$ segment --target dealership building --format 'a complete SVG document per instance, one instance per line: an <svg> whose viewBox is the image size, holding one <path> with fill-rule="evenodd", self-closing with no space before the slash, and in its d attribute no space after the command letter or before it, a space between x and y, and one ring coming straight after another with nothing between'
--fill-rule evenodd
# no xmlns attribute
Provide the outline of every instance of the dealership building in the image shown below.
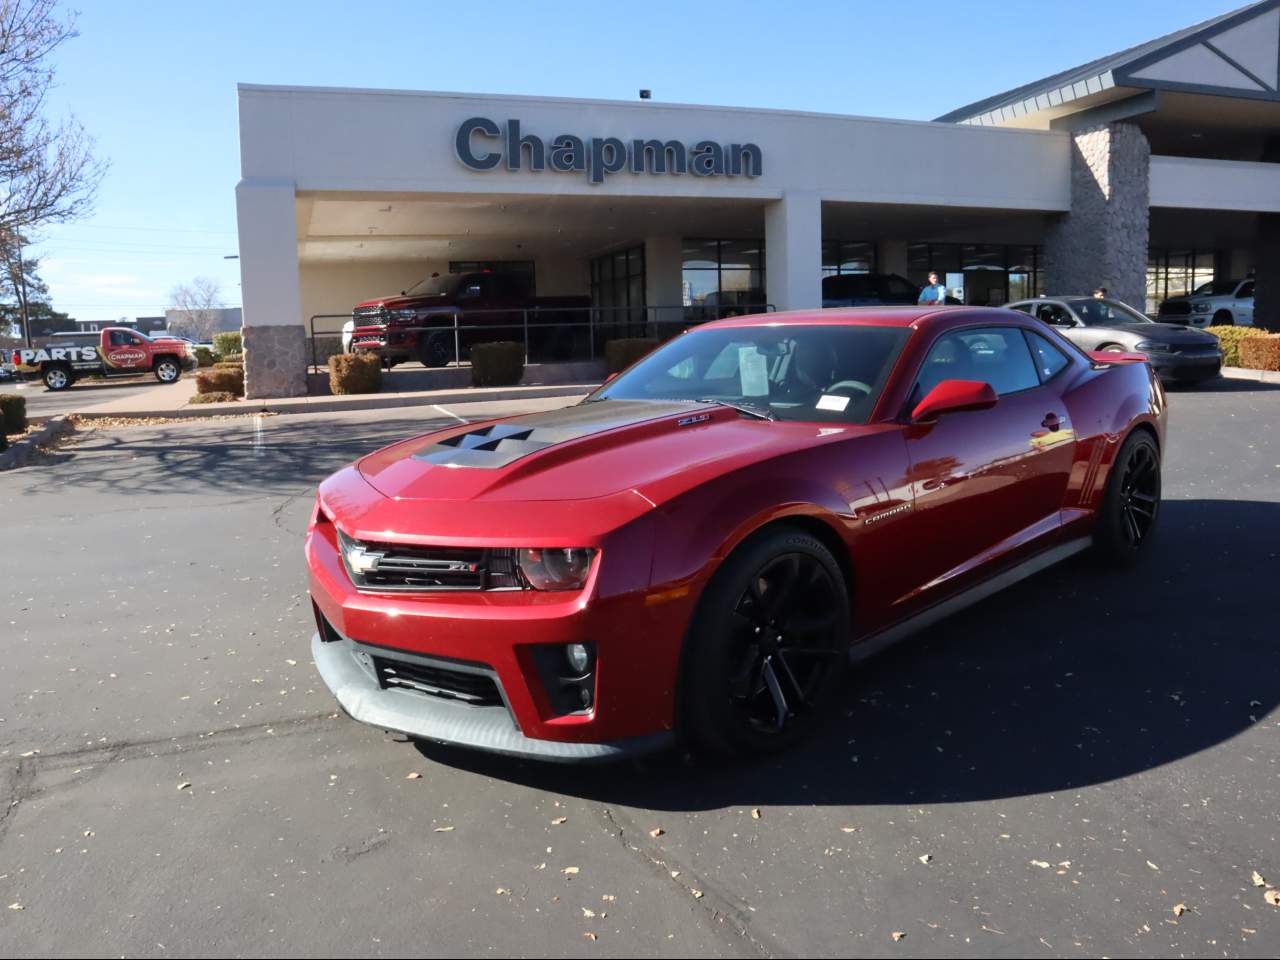
<svg viewBox="0 0 1280 960"><path fill-rule="evenodd" d="M961 108L928 123L789 111L516 96L246 85L239 87L241 179L236 188L248 396L266 397L304 394L311 330L329 332L359 301L404 290L431 274L485 269L520 273L538 295L587 295L600 311L695 323L718 304L766 305L777 310L820 307L823 277L858 272L898 274L918 284L936 270L954 297L971 304L1000 304L1033 295L1083 293L1103 284L1114 296L1147 310L1206 281L1255 275L1257 321L1280 330L1280 0L1263 2Z"/></svg>

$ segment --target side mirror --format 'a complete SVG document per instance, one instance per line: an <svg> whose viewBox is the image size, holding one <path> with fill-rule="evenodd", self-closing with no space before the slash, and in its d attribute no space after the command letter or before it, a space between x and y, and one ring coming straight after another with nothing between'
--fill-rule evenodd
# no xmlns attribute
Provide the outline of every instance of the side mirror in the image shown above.
<svg viewBox="0 0 1280 960"><path fill-rule="evenodd" d="M945 413L990 409L997 403L998 398L993 388L986 382L962 380L945 380L934 387L920 402L911 413L911 422L931 421Z"/></svg>

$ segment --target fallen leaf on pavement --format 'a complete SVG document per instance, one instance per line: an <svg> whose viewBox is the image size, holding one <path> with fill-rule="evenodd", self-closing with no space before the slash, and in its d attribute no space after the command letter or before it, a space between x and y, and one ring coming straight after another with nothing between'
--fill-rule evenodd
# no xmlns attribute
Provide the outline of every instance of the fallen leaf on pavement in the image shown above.
<svg viewBox="0 0 1280 960"><path fill-rule="evenodd" d="M551 825L561 825L567 822L567 816L561 816L551 820Z"/></svg>
<svg viewBox="0 0 1280 960"><path fill-rule="evenodd" d="M932 854L923 854L917 859L923 864L927 864L932 861Z"/></svg>
<svg viewBox="0 0 1280 960"><path fill-rule="evenodd" d="M894 942L898 942L905 938L906 935L905 932L899 931L894 931L891 933L891 937Z"/></svg>
<svg viewBox="0 0 1280 960"><path fill-rule="evenodd" d="M1030 861L1030 864L1042 869L1048 869L1051 865L1049 862L1040 860L1034 860L1034 859Z"/></svg>
<svg viewBox="0 0 1280 960"><path fill-rule="evenodd" d="M1280 890L1272 889L1267 889L1264 894L1264 898L1267 903L1273 906L1280 906Z"/></svg>
<svg viewBox="0 0 1280 960"><path fill-rule="evenodd" d="M692 896L696 899L703 899L704 894L701 890L695 889L691 889Z"/></svg>
<svg viewBox="0 0 1280 960"><path fill-rule="evenodd" d="M444 833L451 832L455 829L454 826L443 826L434 828L434 832Z"/></svg>
<svg viewBox="0 0 1280 960"><path fill-rule="evenodd" d="M616 895L606 894L601 897L602 901L607 902L615 902L617 899Z"/></svg>
<svg viewBox="0 0 1280 960"><path fill-rule="evenodd" d="M16 902L8 905L8 909L14 911L20 911L26 908L19 902Z"/></svg>
<svg viewBox="0 0 1280 960"><path fill-rule="evenodd" d="M579 867L575 866L568 866L570 867L565 867L562 871L563 874L568 875L576 875L580 872Z"/></svg>
<svg viewBox="0 0 1280 960"><path fill-rule="evenodd" d="M1252 882L1255 887L1262 887L1266 886L1266 882L1263 876L1256 870L1253 870L1251 878Z"/></svg>
<svg viewBox="0 0 1280 960"><path fill-rule="evenodd" d="M594 942L598 940L597 934L591 932L587 932L582 935L586 938Z"/></svg>
<svg viewBox="0 0 1280 960"><path fill-rule="evenodd" d="M596 918L596 913L592 910L583 906L582 911L584 918Z"/></svg>
<svg viewBox="0 0 1280 960"><path fill-rule="evenodd" d="M511 891L507 888L499 887L495 891L495 895L510 895Z"/></svg>
<svg viewBox="0 0 1280 960"><path fill-rule="evenodd" d="M664 829L660 827L656 827L649 831L649 836L656 839L661 836L665 833Z"/></svg>
<svg viewBox="0 0 1280 960"><path fill-rule="evenodd" d="M751 810L751 817L757 820L761 819L761 812L758 807Z"/></svg>
<svg viewBox="0 0 1280 960"><path fill-rule="evenodd" d="M416 780L421 779L422 775L418 772L411 772L405 776L405 780Z"/></svg>
<svg viewBox="0 0 1280 960"><path fill-rule="evenodd" d="M1153 870L1159 871L1160 868L1155 864L1149 860L1145 861L1149 867Z"/></svg>
<svg viewBox="0 0 1280 960"><path fill-rule="evenodd" d="M1188 909L1184 902L1173 905L1172 911L1175 917L1179 917L1186 913Z"/></svg>
<svg viewBox="0 0 1280 960"><path fill-rule="evenodd" d="M852 833L857 831L861 828L854 826L844 826L840 828L842 832L848 833Z"/></svg>

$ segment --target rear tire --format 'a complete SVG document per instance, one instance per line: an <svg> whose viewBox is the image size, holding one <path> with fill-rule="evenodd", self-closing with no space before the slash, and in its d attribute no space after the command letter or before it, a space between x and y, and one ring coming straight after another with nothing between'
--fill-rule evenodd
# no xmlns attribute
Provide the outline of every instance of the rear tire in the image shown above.
<svg viewBox="0 0 1280 960"><path fill-rule="evenodd" d="M1146 430L1140 429L1130 434L1124 442L1113 463L1097 518L1094 535L1095 552L1103 562L1116 566L1127 566L1136 562L1143 548L1155 532L1160 511L1161 479L1160 452L1155 440Z"/></svg>
<svg viewBox="0 0 1280 960"><path fill-rule="evenodd" d="M74 383L74 379L69 368L64 365L53 365L45 368L42 377L44 384L48 390L57 392L67 389Z"/></svg>
<svg viewBox="0 0 1280 960"><path fill-rule="evenodd" d="M693 745L714 753L733 756L768 754L784 749L807 735L826 713L845 673L851 632L848 588L838 562L819 540L793 527L777 526L752 537L735 550L716 573L701 600L687 636L681 690L681 720L684 733Z"/></svg>

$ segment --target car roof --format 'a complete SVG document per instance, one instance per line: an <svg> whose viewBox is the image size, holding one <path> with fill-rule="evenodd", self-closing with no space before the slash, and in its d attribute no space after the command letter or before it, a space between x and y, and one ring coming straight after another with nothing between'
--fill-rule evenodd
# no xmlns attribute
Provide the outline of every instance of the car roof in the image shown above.
<svg viewBox="0 0 1280 960"><path fill-rule="evenodd" d="M869 306L788 311L749 315L723 319L702 324L700 328L723 328L783 325L866 326L886 326L922 329L956 321L983 319L993 322L1009 322L1022 318L1009 315L1010 311L1000 307L926 306Z"/></svg>

